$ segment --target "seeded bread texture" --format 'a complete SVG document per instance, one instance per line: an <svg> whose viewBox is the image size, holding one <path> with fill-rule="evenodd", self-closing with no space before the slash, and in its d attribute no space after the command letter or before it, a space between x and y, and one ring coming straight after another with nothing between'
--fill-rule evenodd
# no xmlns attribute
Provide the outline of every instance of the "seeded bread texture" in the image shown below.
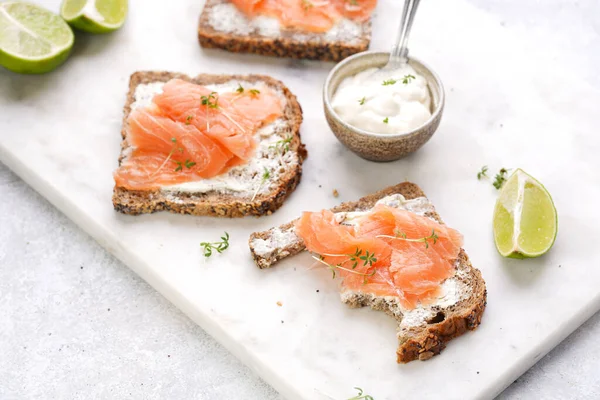
<svg viewBox="0 0 600 400"><path fill-rule="evenodd" d="M202 85L221 84L236 80L254 83L261 83L281 92L286 97L286 105L283 118L288 122L285 129L279 133L282 139L293 136L288 148L297 154L299 163L287 167L279 176L268 193L260 193L252 200L253 193L248 193L242 196L216 191L204 193L165 193L159 190L145 191L137 191L115 186L113 194L114 209L122 213L134 215L162 211L169 211L173 213L224 217L241 217L251 215L258 216L267 215L277 210L295 189L300 181L302 173L302 163L308 154L300 139L300 127L302 120L302 109L296 98L283 83L270 77L261 75L218 75L202 74L193 78L180 73L149 71L132 73L124 111L121 151L119 158L120 165L130 145L127 140L127 118L131 110L131 106L135 99L135 90L138 85L156 82L165 82L175 78Z"/></svg>
<svg viewBox="0 0 600 400"><path fill-rule="evenodd" d="M218 48L237 53L252 53L269 56L328 61L339 61L351 55L367 50L371 39L371 21L360 24L361 32L351 40L336 40L326 37L327 34L301 32L290 30L281 30L279 35L275 37L262 35L255 29L245 27L249 33L245 34L216 30L209 21L209 14L212 8L227 2L227 0L207 0L199 21L198 34L200 45L205 48Z"/></svg>
<svg viewBox="0 0 600 400"><path fill-rule="evenodd" d="M397 300L391 297L381 297L366 293L347 291L342 291L342 301L352 308L368 306L375 310L382 311L395 318L399 324L397 333L399 344L397 352L397 363L405 363L415 360L426 360L440 353L445 347L448 341L478 327L486 306L487 296L485 284L480 271L472 266L465 252L462 248L457 258L455 275L450 278L460 291L457 301L447 304L440 300L425 306L421 305L413 310L402 310ZM258 268L269 268L282 259L305 250L305 245L298 236L285 247L275 249L272 253L263 254L256 251L255 244L257 239L268 240L272 237L275 230L287 231L293 227L293 221L267 231L254 233L249 238L250 251ZM357 201L344 203L332 209L333 212L365 211L373 207L378 200L393 194L402 194L407 200L426 196L416 184L405 182L364 197ZM425 214L440 223L444 223L436 212Z"/></svg>

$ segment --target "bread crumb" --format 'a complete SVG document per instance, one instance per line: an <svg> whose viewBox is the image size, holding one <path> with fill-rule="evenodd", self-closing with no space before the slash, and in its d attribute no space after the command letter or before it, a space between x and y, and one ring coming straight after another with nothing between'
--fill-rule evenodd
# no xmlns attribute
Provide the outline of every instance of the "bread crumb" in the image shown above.
<svg viewBox="0 0 600 400"><path fill-rule="evenodd" d="M334 189L333 191L333 195L336 199L339 195L339 193L337 189Z"/></svg>
<svg viewBox="0 0 600 400"><path fill-rule="evenodd" d="M282 302L281 301L277 301L276 305L277 303L277 306L281 307L282 306Z"/></svg>

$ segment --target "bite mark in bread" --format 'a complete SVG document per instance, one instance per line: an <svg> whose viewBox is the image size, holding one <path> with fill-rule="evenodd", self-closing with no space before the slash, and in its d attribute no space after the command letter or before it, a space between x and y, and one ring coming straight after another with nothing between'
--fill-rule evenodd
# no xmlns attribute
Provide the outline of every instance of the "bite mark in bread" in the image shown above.
<svg viewBox="0 0 600 400"><path fill-rule="evenodd" d="M420 305L412 310L403 309L399 302L394 297L383 297L361 292L343 291L341 296L344 303L353 308L368 306L375 310L383 311L398 320L398 336L397 363L404 363L416 360L426 360L440 353L445 347L447 342L469 330L475 330L479 325L486 305L487 297L485 283L479 270L472 266L465 252L462 248L456 261L455 275L442 283L442 293L436 301L427 305ZM259 268L269 268L281 260L305 250L304 243L293 231L293 221L267 231L254 233L250 237L249 242L250 250L255 262ZM417 185L405 182L352 202L344 203L332 209L335 213L369 210L381 199L394 194L400 194L408 200L426 197ZM444 223L431 205L431 209L422 209L424 215L437 221ZM269 248L264 243L280 243L283 247Z"/></svg>

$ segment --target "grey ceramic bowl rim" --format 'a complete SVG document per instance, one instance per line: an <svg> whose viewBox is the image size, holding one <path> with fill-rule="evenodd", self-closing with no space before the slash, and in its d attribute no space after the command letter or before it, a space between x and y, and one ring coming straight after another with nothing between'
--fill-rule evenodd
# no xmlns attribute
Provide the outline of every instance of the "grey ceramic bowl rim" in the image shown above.
<svg viewBox="0 0 600 400"><path fill-rule="evenodd" d="M425 123L410 131L402 133L379 133L367 131L356 127L345 122L336 113L331 105L329 98L329 87L332 79L339 71L342 67L353 62L358 59L369 56L384 55L390 56L388 52L374 51L365 51L346 58L335 66L328 75L324 85L323 96L325 106L330 116L347 129L351 131L365 136L390 139L403 137L412 135L419 132L426 126L433 122L443 110L445 102L445 91L441 80L437 73L426 64L414 57L409 56L409 60L413 60L417 62L430 72L435 81L435 83L439 88L439 103L429 119Z"/></svg>

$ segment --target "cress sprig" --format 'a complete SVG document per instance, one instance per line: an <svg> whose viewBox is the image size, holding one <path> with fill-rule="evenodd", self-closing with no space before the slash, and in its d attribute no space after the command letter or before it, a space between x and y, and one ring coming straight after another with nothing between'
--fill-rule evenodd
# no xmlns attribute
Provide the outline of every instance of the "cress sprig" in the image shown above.
<svg viewBox="0 0 600 400"><path fill-rule="evenodd" d="M282 154L290 150L289 145L293 139L293 135L290 135L285 138L277 141L269 146L269 149L275 149L277 153L281 153Z"/></svg>
<svg viewBox="0 0 600 400"><path fill-rule="evenodd" d="M175 172L181 171L182 170L184 166L188 169L192 168L195 164L196 166L196 162L187 159L183 162L179 161L175 161L175 162L177 165Z"/></svg>
<svg viewBox="0 0 600 400"><path fill-rule="evenodd" d="M480 180L485 177L485 178L489 177L487 176L488 166L486 165L485 164L477 174L477 179Z"/></svg>
<svg viewBox="0 0 600 400"><path fill-rule="evenodd" d="M507 175L509 171L509 169L503 168L501 168L499 172L495 175L495 178L493 184L494 187L499 190L504 184L507 179Z"/></svg>
<svg viewBox="0 0 600 400"><path fill-rule="evenodd" d="M346 268L341 265L344 263L339 263L335 265L328 263L324 260L322 255L319 255L319 257L313 255L312 258L328 267L332 273L332 279L336 278L336 270L341 270L357 275L363 276L364 278L363 284L366 284L368 281L368 277L374 276L377 270L376 268L370 273L364 273L356 271L352 269ZM348 260L344 261L347 262Z"/></svg>
<svg viewBox="0 0 600 400"><path fill-rule="evenodd" d="M420 238L407 238L407 234L397 229L394 231L394 236L390 235L377 235L376 238L386 238L390 239L401 240L411 242L421 242L425 244L426 249L430 248L429 247L429 241L432 240L435 245L439 238L434 228L429 236Z"/></svg>
<svg viewBox="0 0 600 400"><path fill-rule="evenodd" d="M354 389L358 391L358 394L355 396L348 399L349 400L374 400L374 399L371 395L365 394L364 393L363 389L358 387L354 387Z"/></svg>
<svg viewBox="0 0 600 400"><path fill-rule="evenodd" d="M215 109L219 107L218 102L218 93L216 92L212 92L207 96L205 95L201 96L201 105L205 105L209 108L211 108Z"/></svg>
<svg viewBox="0 0 600 400"><path fill-rule="evenodd" d="M224 236L222 236L220 242L201 242L200 245L203 249L205 257L209 257L213 254L213 250L221 253L229 247L229 234L226 232L224 232Z"/></svg>
<svg viewBox="0 0 600 400"><path fill-rule="evenodd" d="M319 257L313 256L314 259L327 266L328 266L332 273L332 278L335 278L337 269L365 277L364 283L367 283L367 278L373 276L376 272L376 268L370 273L363 273L355 271L358 264L362 262L363 266L367 266L371 267L377 262L377 258L374 252L366 251L357 247L356 251L351 254L333 254L327 253L319 254ZM342 262L335 265L327 263L324 259L324 256L330 256L335 257L344 256L348 258ZM351 261L352 264L351 269L346 268L341 265Z"/></svg>
<svg viewBox="0 0 600 400"><path fill-rule="evenodd" d="M403 77L402 82L405 86L413 80L417 78L416 77L410 74L408 74Z"/></svg>
<svg viewBox="0 0 600 400"><path fill-rule="evenodd" d="M254 193L252 198L251 201L254 201L258 193L264 184L271 176L271 175L270 171L266 168L264 168L264 171L262 175L261 181L259 185Z"/></svg>

